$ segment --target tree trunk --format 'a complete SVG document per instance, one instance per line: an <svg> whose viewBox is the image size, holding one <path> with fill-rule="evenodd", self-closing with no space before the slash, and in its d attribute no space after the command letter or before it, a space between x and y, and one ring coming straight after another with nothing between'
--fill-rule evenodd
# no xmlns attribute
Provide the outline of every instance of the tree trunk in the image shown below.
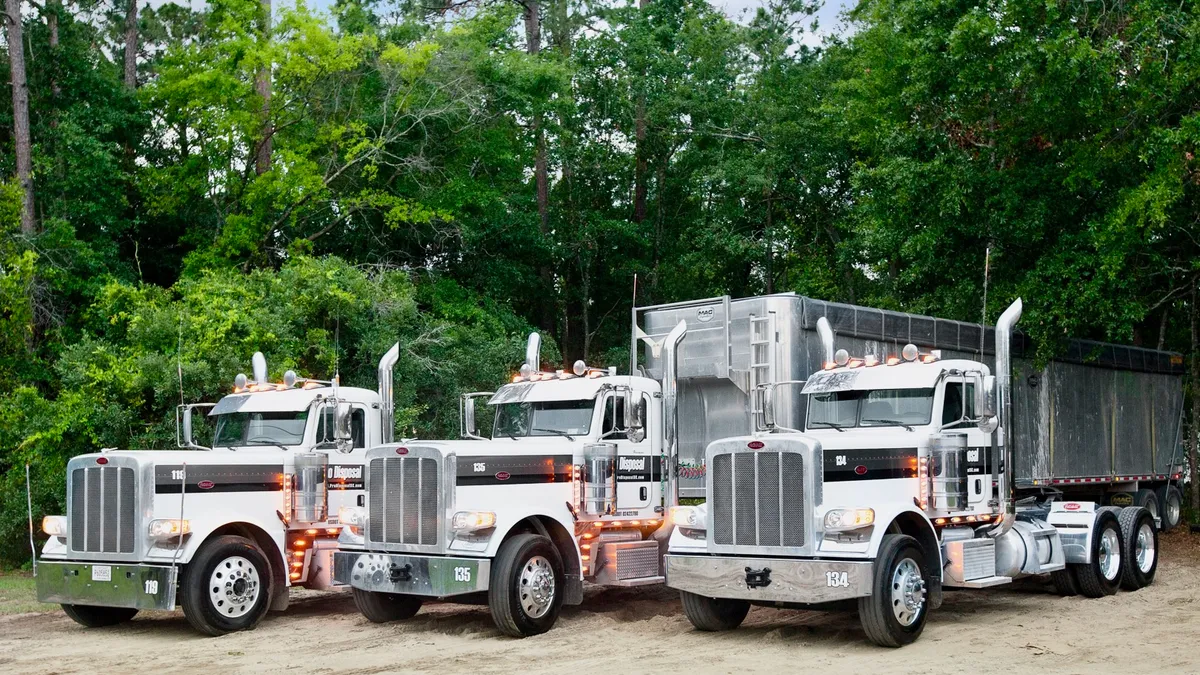
<svg viewBox="0 0 1200 675"><path fill-rule="evenodd" d="M127 10L125 20L124 72L124 83L126 88L131 91L137 89L137 60L138 38L138 13L137 0L128 0Z"/></svg>
<svg viewBox="0 0 1200 675"><path fill-rule="evenodd" d="M1193 282L1191 305L1191 381L1192 412L1191 419L1191 446L1189 460L1192 510L1193 514L1200 513L1200 471L1197 466L1197 462L1200 457L1200 305L1200 277Z"/></svg>
<svg viewBox="0 0 1200 675"><path fill-rule="evenodd" d="M271 68L269 63L260 68L255 78L255 90L262 100L261 118L262 122L262 137L258 145L256 155L256 174L261 175L271 170L272 142L273 129L270 118L270 102L272 93L271 80ZM271 0L261 0L261 44L265 48L269 39L272 18L271 13Z"/></svg>
<svg viewBox="0 0 1200 675"><path fill-rule="evenodd" d="M533 114L532 127L535 138L535 177L537 205L541 229L545 233L549 231L548 196L548 166L546 152L546 145L542 113L538 111ZM527 45L526 49L528 54L535 55L540 53L541 39L541 22L540 9L538 0L526 0L524 17Z"/></svg>
<svg viewBox="0 0 1200 675"><path fill-rule="evenodd" d="M32 180L31 146L29 108L29 94L26 79L23 30L21 15L20 0L5 0L13 102L13 126L17 179L23 193L21 216L21 232L25 235L35 234L34 190Z"/></svg>
<svg viewBox="0 0 1200 675"><path fill-rule="evenodd" d="M638 95L635 124L635 156L636 160L635 169L634 206L632 219L634 223L641 223L645 220L647 211L647 196L648 150L646 146L646 96L644 91ZM639 0L639 9L643 10L649 4L649 0ZM643 87L645 83L645 74L643 71L641 79Z"/></svg>

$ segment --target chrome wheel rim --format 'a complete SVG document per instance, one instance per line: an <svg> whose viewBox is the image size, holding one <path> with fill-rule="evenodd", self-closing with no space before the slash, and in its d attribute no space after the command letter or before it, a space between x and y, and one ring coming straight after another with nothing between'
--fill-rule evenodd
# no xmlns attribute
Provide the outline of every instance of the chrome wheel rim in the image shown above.
<svg viewBox="0 0 1200 675"><path fill-rule="evenodd" d="M1139 528L1136 537L1136 548L1135 552L1136 560L1139 569L1143 574L1148 573L1153 568L1156 555L1153 527L1150 523L1143 523Z"/></svg>
<svg viewBox="0 0 1200 675"><path fill-rule="evenodd" d="M1172 497L1168 497L1165 509L1166 513L1166 517L1164 525L1177 523L1180 519L1181 503Z"/></svg>
<svg viewBox="0 0 1200 675"><path fill-rule="evenodd" d="M259 598L262 587L258 570L249 560L239 556L231 556L221 561L214 569L210 577L208 589L211 604L218 613L227 618L240 618L253 610Z"/></svg>
<svg viewBox="0 0 1200 675"><path fill-rule="evenodd" d="M549 612L554 600L556 589L554 573L549 561L544 556L534 556L527 560L521 572L519 583L520 603L526 615L535 619L540 618Z"/></svg>
<svg viewBox="0 0 1200 675"><path fill-rule="evenodd" d="M924 607L926 594L925 584L918 565L910 558L905 558L896 567L893 573L891 583L891 604L893 613L898 623L906 627L913 625L919 618Z"/></svg>
<svg viewBox="0 0 1200 675"><path fill-rule="evenodd" d="M1119 537L1115 529L1110 527L1104 530L1101 536L1098 564L1101 572L1105 579L1111 581L1116 579L1120 572L1121 554L1120 555Z"/></svg>

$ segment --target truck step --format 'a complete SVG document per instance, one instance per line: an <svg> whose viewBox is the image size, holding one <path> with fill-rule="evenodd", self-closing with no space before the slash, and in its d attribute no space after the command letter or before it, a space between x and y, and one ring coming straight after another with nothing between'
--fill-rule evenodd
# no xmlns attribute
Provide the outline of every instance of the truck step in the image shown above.
<svg viewBox="0 0 1200 675"><path fill-rule="evenodd" d="M652 576L648 577L625 579L616 579L608 581L605 585L620 587L635 587L640 586L661 584L665 583L665 576Z"/></svg>
<svg viewBox="0 0 1200 675"><path fill-rule="evenodd" d="M994 576L957 583L953 585L957 587L979 589L1008 584L1012 582L1012 577Z"/></svg>

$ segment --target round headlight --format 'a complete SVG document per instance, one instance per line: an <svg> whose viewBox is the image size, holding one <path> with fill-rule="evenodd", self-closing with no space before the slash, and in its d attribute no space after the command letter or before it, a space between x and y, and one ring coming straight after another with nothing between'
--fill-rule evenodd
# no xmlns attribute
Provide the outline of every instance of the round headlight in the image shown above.
<svg viewBox="0 0 1200 675"><path fill-rule="evenodd" d="M913 344L910 343L905 345L902 350L902 357L907 361L913 361L917 359L919 354L918 348Z"/></svg>
<svg viewBox="0 0 1200 675"><path fill-rule="evenodd" d="M845 349L839 349L835 354L834 359L835 363L839 366L846 366L850 359L848 351Z"/></svg>

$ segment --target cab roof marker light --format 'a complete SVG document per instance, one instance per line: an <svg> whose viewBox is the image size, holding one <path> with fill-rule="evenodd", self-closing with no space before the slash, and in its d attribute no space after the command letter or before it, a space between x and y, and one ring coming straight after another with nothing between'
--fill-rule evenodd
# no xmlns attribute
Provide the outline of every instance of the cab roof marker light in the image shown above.
<svg viewBox="0 0 1200 675"><path fill-rule="evenodd" d="M879 365L880 361L874 354L869 354L864 357L864 366L871 367Z"/></svg>
<svg viewBox="0 0 1200 675"><path fill-rule="evenodd" d="M886 364L889 366L893 366L898 365L901 361L900 357L895 356L891 356L887 358Z"/></svg>

